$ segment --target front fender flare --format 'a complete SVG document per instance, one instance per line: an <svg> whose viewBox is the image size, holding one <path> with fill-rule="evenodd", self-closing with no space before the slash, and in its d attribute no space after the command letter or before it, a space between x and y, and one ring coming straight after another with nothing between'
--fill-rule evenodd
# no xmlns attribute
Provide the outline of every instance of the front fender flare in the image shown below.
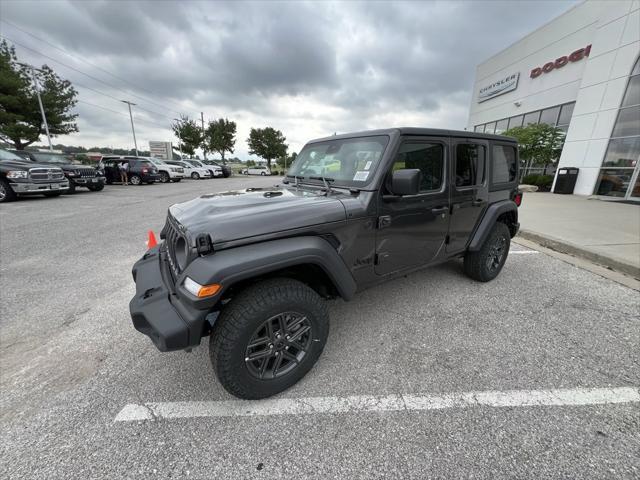
<svg viewBox="0 0 640 480"><path fill-rule="evenodd" d="M343 299L348 300L353 297L357 289L356 283L350 271L336 250L324 238L312 236L305 236L268 241L219 251L193 261L183 273L202 285L217 283L223 286L222 292L215 297L219 298L224 290L241 281L296 265L313 264L323 269Z"/></svg>

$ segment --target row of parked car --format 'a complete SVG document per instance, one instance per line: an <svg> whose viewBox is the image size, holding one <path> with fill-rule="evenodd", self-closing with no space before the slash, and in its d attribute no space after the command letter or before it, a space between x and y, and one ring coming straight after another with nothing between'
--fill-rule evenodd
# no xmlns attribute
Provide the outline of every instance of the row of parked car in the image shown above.
<svg viewBox="0 0 640 480"><path fill-rule="evenodd" d="M20 195L34 195L57 196L63 193L74 193L77 188L83 187L93 191L104 190L103 186L121 182L121 170L126 171L128 182L134 185L157 183L178 182L185 178L198 179L229 177L232 169L225 165L220 165L210 160L200 161L195 159L181 160L163 160L151 157L129 156L104 156L96 167L75 163L65 155L51 152L37 152L0 149L0 203L14 200Z"/></svg>

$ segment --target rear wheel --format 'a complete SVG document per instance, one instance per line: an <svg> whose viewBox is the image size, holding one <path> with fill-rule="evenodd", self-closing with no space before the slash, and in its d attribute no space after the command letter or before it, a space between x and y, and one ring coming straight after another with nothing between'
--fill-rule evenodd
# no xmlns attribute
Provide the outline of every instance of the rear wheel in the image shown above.
<svg viewBox="0 0 640 480"><path fill-rule="evenodd" d="M495 279L502 269L509 253L511 235L508 227L503 223L497 222L490 233L479 251L467 253L464 260L464 271L469 277L482 282L486 282Z"/></svg>
<svg viewBox="0 0 640 480"><path fill-rule="evenodd" d="M168 173L163 171L161 171L160 174L160 180L162 183L166 183L170 182L170 177Z"/></svg>
<svg viewBox="0 0 640 480"><path fill-rule="evenodd" d="M10 202L16 200L16 195L8 182L4 179L0 177L0 203Z"/></svg>
<svg viewBox="0 0 640 480"><path fill-rule="evenodd" d="M281 278L260 282L241 292L225 307L217 321L210 339L210 356L214 370L225 389L235 396L246 399L257 399L272 396L290 387L306 375L316 362L322 352L328 336L329 322L326 304L316 292L304 284L291 279Z"/></svg>
<svg viewBox="0 0 640 480"><path fill-rule="evenodd" d="M195 180L199 179L200 177L200 176L197 172L193 172L191 175L191 178Z"/></svg>
<svg viewBox="0 0 640 480"><path fill-rule="evenodd" d="M129 178L129 183L133 185L141 185L142 183L141 177L137 175L131 175Z"/></svg>

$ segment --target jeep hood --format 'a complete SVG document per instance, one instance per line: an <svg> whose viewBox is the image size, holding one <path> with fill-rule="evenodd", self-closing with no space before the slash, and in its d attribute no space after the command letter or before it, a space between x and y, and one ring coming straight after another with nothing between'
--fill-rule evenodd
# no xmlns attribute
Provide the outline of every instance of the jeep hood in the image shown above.
<svg viewBox="0 0 640 480"><path fill-rule="evenodd" d="M341 201L333 196L328 197L318 191L303 189L273 187L275 188L251 188L204 195L187 202L173 205L169 209L170 214L193 236L203 233L209 233L214 244L251 237L334 222L346 221L345 209Z"/></svg>

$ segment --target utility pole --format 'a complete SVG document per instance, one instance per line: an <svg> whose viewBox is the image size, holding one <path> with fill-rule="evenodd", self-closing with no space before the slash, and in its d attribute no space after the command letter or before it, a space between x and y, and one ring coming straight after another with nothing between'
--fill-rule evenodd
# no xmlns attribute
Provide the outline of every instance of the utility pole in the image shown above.
<svg viewBox="0 0 640 480"><path fill-rule="evenodd" d="M17 63L20 65L26 67L30 69L34 86L36 92L40 110L45 129L48 141L50 151L53 151L51 139L44 109L42 101L38 82L35 74L35 70L42 71L41 69L37 69L30 65L22 63Z"/></svg>
<svg viewBox="0 0 640 480"><path fill-rule="evenodd" d="M183 155L181 141L180 130L178 130L178 132L177 136L179 141L179 145L180 159L182 160ZM177 118L173 118L174 121L178 122L179 126L181 121L181 120Z"/></svg>
<svg viewBox="0 0 640 480"><path fill-rule="evenodd" d="M128 101L126 100L122 100L120 101L128 105L129 112L130 116L132 130L136 155L136 156L140 156L139 155L137 147L137 144L134 125L132 114L131 105L135 106L137 104Z"/></svg>
<svg viewBox="0 0 640 480"><path fill-rule="evenodd" d="M203 147L202 145L204 160L207 160L204 136L205 135L204 118L203 112L201 112L201 120L203 140Z"/></svg>

